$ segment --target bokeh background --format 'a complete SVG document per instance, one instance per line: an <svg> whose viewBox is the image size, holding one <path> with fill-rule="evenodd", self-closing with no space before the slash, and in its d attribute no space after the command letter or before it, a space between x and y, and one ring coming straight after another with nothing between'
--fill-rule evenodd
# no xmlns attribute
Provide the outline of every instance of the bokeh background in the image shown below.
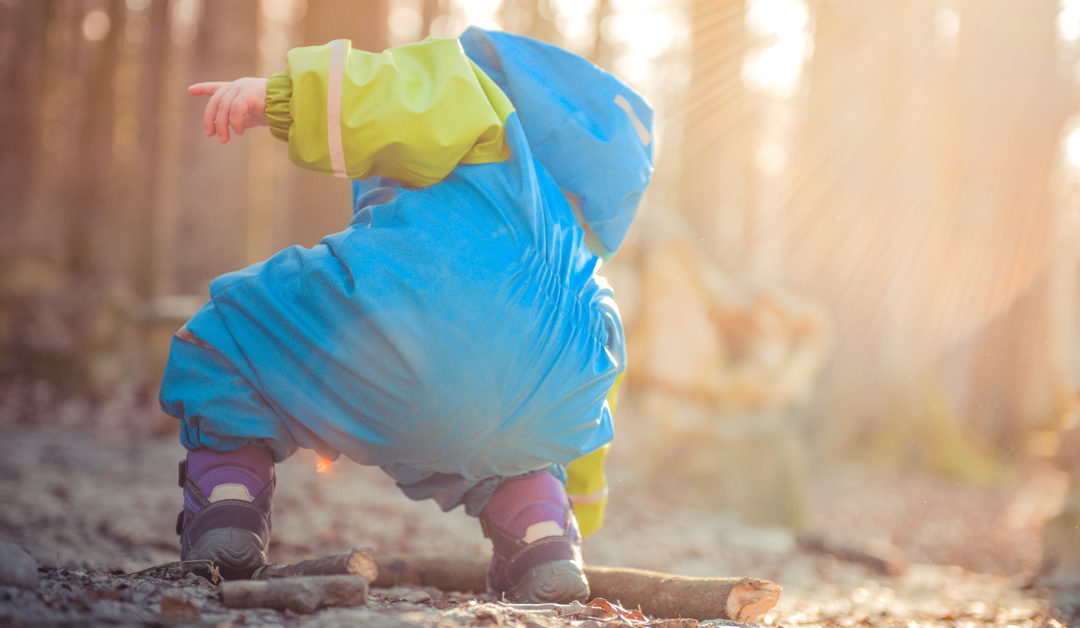
<svg viewBox="0 0 1080 628"><path fill-rule="evenodd" d="M52 404L59 424L76 426L153 405L171 334L206 300L208 281L294 244L309 246L345 227L351 215L348 183L291 166L283 144L256 130L223 146L201 133L202 100L187 96L186 85L281 71L289 48L348 37L356 48L376 51L430 37L454 37L470 24L528 34L584 55L644 93L656 109L656 176L625 247L602 271L614 285L626 323L630 364L617 418L619 435L611 462L629 483L683 493L699 503L739 512L748 521L801 526L807 518L810 478L831 472L928 475L965 483L1006 482L1031 460L1062 461L1061 435L1076 423L1080 374L1080 246L1080 0L76 0L0 0L0 407L23 422L37 420L32 408Z"/></svg>

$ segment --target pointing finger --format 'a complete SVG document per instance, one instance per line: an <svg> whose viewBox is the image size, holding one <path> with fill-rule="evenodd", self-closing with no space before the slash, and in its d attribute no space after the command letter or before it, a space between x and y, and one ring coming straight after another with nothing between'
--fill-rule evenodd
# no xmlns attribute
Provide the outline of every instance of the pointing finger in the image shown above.
<svg viewBox="0 0 1080 628"><path fill-rule="evenodd" d="M208 102L204 110L204 116L203 120L205 133L208 137L214 135L215 131L215 121L220 102L222 97L227 90L229 84L225 84L216 90Z"/></svg>
<svg viewBox="0 0 1080 628"><path fill-rule="evenodd" d="M223 143L227 142L230 138L229 127L229 118L236 96L239 91L238 87L235 83L227 88L218 106L216 120L216 127L219 140Z"/></svg>
<svg viewBox="0 0 1080 628"><path fill-rule="evenodd" d="M224 86L230 84L227 82L202 82L189 86L188 89L189 94L198 96L201 95L211 95Z"/></svg>

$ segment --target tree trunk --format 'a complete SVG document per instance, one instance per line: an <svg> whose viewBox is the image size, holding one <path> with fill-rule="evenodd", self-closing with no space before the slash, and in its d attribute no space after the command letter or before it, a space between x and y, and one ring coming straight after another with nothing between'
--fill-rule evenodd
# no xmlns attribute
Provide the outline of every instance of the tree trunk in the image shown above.
<svg viewBox="0 0 1080 628"><path fill-rule="evenodd" d="M207 99L192 97L183 92L175 92L170 96L181 101L180 118L176 120L180 134L180 163L174 268L178 292L205 294L209 282L219 274L241 268L245 262L245 232L248 202L249 141L234 135L227 144L221 145L216 138L208 138L203 135L202 115ZM205 2L196 38L191 44L194 75L187 77L184 83L229 80L256 74L258 0L233 0L229 2Z"/></svg>
<svg viewBox="0 0 1080 628"><path fill-rule="evenodd" d="M166 54L169 48L168 0L152 0L142 14L131 18L138 21L144 33L126 52L133 67L135 79L131 90L135 105L129 113L135 124L136 139L127 164L126 180L130 182L125 199L130 247L127 258L126 271L135 293L145 300L153 295L155 191L160 182L162 152L158 149L163 138L162 100L181 96L166 92Z"/></svg>
<svg viewBox="0 0 1080 628"><path fill-rule="evenodd" d="M4 120L5 138L0 144L0 196L3 200L3 209L0 213L0 248L7 256L18 250L20 227L29 208L35 164L41 148L41 115L47 19L55 3L41 0L17 0L0 4L0 120Z"/></svg>
<svg viewBox="0 0 1080 628"><path fill-rule="evenodd" d="M115 168L113 149L115 96L113 79L117 66L122 29L121 13L123 4L120 0L113 0L106 5L111 26L106 36L99 41L83 41L79 47L83 62L82 105L76 133L76 145L71 172L72 185L64 206L70 218L66 235L69 271L80 280L93 280L116 273L118 260L117 249L110 240L116 224L114 176Z"/></svg>

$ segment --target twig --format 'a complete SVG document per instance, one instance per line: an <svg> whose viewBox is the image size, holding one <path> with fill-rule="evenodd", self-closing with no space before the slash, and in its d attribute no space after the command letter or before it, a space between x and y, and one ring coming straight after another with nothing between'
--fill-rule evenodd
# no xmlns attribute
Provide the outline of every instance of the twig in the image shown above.
<svg viewBox="0 0 1080 628"><path fill-rule="evenodd" d="M211 560L192 560L190 561L176 561L153 566L136 572L122 574L118 577L129 577L146 576L164 579L180 579L190 571L189 567L200 567L208 571L210 575L210 580L214 585L223 581L219 571ZM174 575L176 568L179 568L179 575Z"/></svg>

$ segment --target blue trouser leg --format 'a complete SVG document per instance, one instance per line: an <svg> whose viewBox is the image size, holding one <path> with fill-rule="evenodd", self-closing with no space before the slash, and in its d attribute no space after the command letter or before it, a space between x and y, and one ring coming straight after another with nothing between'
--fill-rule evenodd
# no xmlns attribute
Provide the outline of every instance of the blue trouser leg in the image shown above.
<svg viewBox="0 0 1080 628"><path fill-rule="evenodd" d="M172 340L169 359L164 374L160 394L161 406L165 413L182 420L181 443L186 449L193 450L204 447L220 451L237 450L249 444L261 444L272 451L276 462L281 462L297 450L298 444L292 433L271 407L264 397L224 354L190 333L185 325ZM207 304L199 314L203 323L220 323L212 304ZM214 343L222 343L228 334L215 335Z"/></svg>
<svg viewBox="0 0 1080 628"><path fill-rule="evenodd" d="M463 504L467 515L478 517L490 498L508 478L501 476L494 476L478 480L469 479L457 474L433 473L420 472L414 467L401 464L383 465L381 469L397 482L397 486L409 498L417 501L431 499L437 503L444 512ZM546 470L565 483L566 479L565 469L560 465L553 465ZM539 471L524 474L528 475Z"/></svg>

